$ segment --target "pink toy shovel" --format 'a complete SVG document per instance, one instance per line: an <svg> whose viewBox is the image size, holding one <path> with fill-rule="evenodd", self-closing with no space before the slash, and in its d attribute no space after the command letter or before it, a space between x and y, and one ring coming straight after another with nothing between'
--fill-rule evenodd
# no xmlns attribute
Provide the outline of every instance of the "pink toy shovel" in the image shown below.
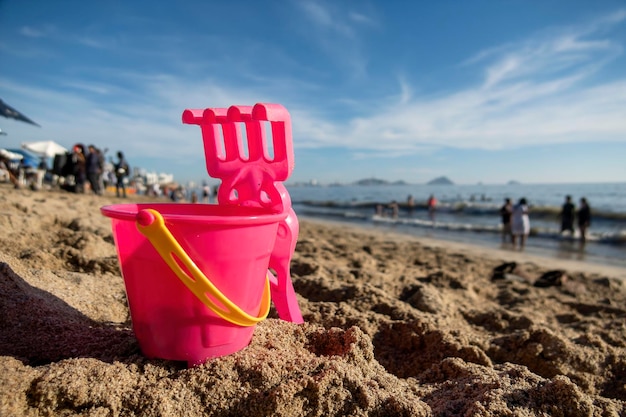
<svg viewBox="0 0 626 417"><path fill-rule="evenodd" d="M222 180L218 193L219 204L268 208L279 213L288 213L286 219L279 223L276 241L270 257L269 267L276 272L276 276L270 275L271 292L272 300L281 319L297 323L304 323L290 276L290 261L294 252L299 230L297 218L291 206L291 201L288 193L282 182L288 178L294 167L294 159L290 115L282 105L258 103L254 106L232 106L228 108L187 109L183 112L182 119L183 123L200 125L202 132L207 170L210 176ZM273 155L271 155L264 127L269 123L271 130ZM241 127L245 127L245 139L242 131Z"/></svg>

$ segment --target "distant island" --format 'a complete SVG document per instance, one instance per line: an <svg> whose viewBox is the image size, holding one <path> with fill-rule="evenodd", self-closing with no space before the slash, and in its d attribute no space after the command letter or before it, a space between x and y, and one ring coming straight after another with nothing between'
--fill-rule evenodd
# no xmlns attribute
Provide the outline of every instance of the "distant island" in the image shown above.
<svg viewBox="0 0 626 417"><path fill-rule="evenodd" d="M508 185L520 185L520 182L514 180L510 180L507 184Z"/></svg>
<svg viewBox="0 0 626 417"><path fill-rule="evenodd" d="M367 179L362 179L355 182L354 184L357 185L362 185L366 186L373 185L384 185L388 184L388 181L380 179L374 178L365 178Z"/></svg>
<svg viewBox="0 0 626 417"><path fill-rule="evenodd" d="M444 176L433 179L433 180L427 182L427 185L454 185L454 184L451 180Z"/></svg>
<svg viewBox="0 0 626 417"><path fill-rule="evenodd" d="M402 186L411 185L411 184L403 180L390 181L372 177L361 179L350 183L332 182L325 185L331 187L336 187L348 185L365 186ZM451 180L444 176L433 179L425 185L455 185ZM306 186L323 186L316 180L311 180L307 182L297 182L289 183L288 185L293 187Z"/></svg>
<svg viewBox="0 0 626 417"><path fill-rule="evenodd" d="M366 178L368 179L363 179L359 180L354 183L356 185L364 186L381 185L404 185L408 184L405 181L401 180L390 182L385 180L374 178Z"/></svg>

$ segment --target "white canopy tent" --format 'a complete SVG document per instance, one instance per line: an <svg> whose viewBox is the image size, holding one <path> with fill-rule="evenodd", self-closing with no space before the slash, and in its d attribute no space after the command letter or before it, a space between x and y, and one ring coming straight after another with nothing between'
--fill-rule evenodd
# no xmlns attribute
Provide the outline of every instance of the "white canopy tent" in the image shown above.
<svg viewBox="0 0 626 417"><path fill-rule="evenodd" d="M0 149L0 156L1 156L6 159L11 161L15 161L23 159L23 155L16 153L10 151L5 149Z"/></svg>
<svg viewBox="0 0 626 417"><path fill-rule="evenodd" d="M28 142L22 143L21 148L25 149L41 156L49 157L53 157L58 154L64 154L68 152L68 150L59 144L53 141L40 141L36 142Z"/></svg>

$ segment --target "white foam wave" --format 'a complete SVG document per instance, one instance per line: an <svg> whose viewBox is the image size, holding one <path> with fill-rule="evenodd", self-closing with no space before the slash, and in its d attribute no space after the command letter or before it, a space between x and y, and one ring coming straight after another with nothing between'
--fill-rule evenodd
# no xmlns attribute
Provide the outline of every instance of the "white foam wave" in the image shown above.
<svg viewBox="0 0 626 417"><path fill-rule="evenodd" d="M378 215L374 215L370 217L373 222L392 224L397 224L416 227L430 228L442 230L475 232L480 233L501 233L502 229L502 225L477 224L454 222L440 222L431 220L407 218L396 218ZM578 229L571 235L561 233L559 229L553 228L532 227L531 230L531 236L547 239L562 240L577 240L581 238ZM626 244L626 231L621 230L614 232L605 232L599 233L589 232L586 240L601 243L619 245Z"/></svg>

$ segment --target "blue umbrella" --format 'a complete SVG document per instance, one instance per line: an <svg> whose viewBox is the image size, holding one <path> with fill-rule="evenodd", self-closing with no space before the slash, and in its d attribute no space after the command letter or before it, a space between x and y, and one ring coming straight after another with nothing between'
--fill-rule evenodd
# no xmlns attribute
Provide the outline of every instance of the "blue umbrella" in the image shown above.
<svg viewBox="0 0 626 417"><path fill-rule="evenodd" d="M40 127L37 123L27 117L23 114L17 110L13 108L0 99L0 115L1 115L7 118L10 118L34 125Z"/></svg>

